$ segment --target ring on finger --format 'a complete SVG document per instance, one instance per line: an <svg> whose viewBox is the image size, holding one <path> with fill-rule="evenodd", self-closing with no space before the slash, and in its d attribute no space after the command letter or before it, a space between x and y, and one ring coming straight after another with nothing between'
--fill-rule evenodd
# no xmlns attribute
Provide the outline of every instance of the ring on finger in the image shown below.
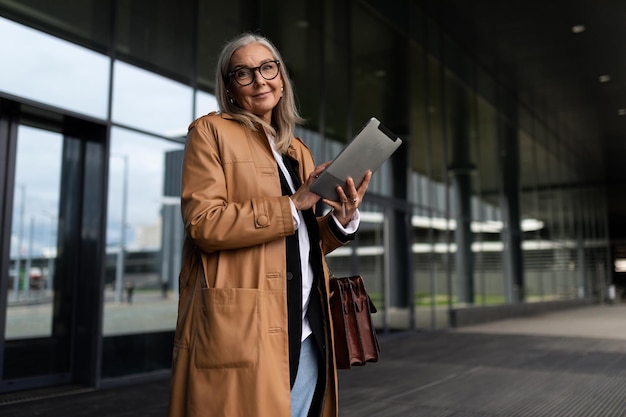
<svg viewBox="0 0 626 417"><path fill-rule="evenodd" d="M355 203L359 200L356 198L352 198L351 202L352 200L352 203Z"/></svg>

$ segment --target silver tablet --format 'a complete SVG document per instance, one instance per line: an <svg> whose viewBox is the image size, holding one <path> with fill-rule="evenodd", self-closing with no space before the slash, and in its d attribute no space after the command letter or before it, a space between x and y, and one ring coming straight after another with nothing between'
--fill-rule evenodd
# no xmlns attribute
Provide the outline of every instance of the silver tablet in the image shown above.
<svg viewBox="0 0 626 417"><path fill-rule="evenodd" d="M311 191L328 200L338 201L336 185L344 186L348 176L352 177L357 187L360 181L368 170L374 171L398 149L402 142L400 138L395 135L380 123L376 118L372 117L361 130L342 150L333 161L320 175L311 186Z"/></svg>

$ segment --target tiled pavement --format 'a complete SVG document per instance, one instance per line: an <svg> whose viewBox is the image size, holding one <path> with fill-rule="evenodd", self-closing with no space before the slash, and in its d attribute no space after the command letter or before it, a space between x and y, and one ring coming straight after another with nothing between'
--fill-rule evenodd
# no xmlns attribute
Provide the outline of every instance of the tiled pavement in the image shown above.
<svg viewBox="0 0 626 417"><path fill-rule="evenodd" d="M417 332L381 335L381 361L340 373L340 417L566 417L626 417L626 304L610 306L592 306L523 318L506 320L444 332ZM164 377L161 380L60 396L43 397L37 400L0 404L0 417L44 416L49 417L164 417L166 413L169 381Z"/></svg>

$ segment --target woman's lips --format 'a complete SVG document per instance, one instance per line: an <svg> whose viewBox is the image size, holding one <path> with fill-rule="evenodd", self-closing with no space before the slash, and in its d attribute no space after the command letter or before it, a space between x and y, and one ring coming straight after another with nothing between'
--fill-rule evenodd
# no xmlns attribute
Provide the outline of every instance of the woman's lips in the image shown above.
<svg viewBox="0 0 626 417"><path fill-rule="evenodd" d="M268 92L265 92L254 95L255 98L262 98L270 94L269 90Z"/></svg>

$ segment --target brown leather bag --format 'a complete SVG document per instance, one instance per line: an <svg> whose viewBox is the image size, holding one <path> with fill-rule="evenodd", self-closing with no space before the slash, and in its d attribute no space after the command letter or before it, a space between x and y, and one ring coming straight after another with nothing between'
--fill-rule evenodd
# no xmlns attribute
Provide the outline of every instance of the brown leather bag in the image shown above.
<svg viewBox="0 0 626 417"><path fill-rule="evenodd" d="M336 367L340 369L348 369L352 366L361 366L369 362L376 362L379 358L380 349L375 331L371 319L371 314L377 311L366 290L361 276L355 276L330 279L330 305L334 331Z"/></svg>

